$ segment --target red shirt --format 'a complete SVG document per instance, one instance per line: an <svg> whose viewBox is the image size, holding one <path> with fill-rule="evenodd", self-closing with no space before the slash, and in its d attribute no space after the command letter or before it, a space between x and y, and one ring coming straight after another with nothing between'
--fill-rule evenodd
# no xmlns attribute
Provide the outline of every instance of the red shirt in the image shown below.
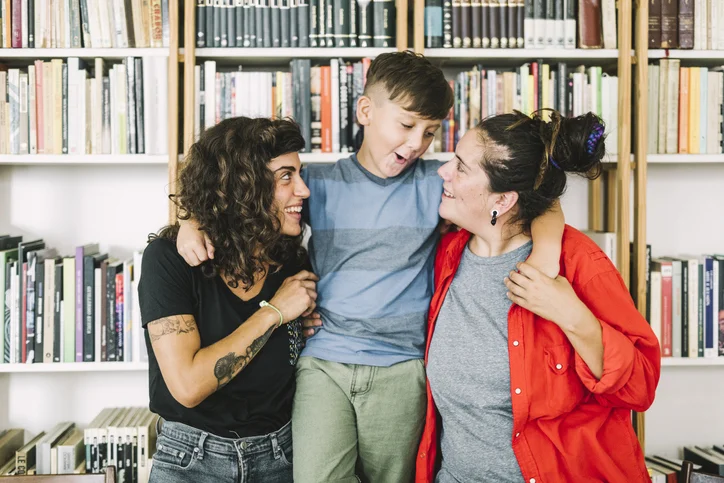
<svg viewBox="0 0 724 483"><path fill-rule="evenodd" d="M632 426L631 411L644 411L652 405L660 373L660 355L659 344L650 326L637 310L622 279L608 258L592 240L567 225L562 239L561 276L566 277L581 300L601 323L604 352L603 376L598 380L575 351L562 330L556 325L516 305L512 306L508 316L508 334L513 425L511 444L526 483L585 482L627 483L650 482L643 454ZM465 230L444 236L437 251L435 266L435 288L429 315L426 362L436 320L471 234ZM427 415L417 459L416 483L432 483L439 466L440 418L427 383Z"/></svg>

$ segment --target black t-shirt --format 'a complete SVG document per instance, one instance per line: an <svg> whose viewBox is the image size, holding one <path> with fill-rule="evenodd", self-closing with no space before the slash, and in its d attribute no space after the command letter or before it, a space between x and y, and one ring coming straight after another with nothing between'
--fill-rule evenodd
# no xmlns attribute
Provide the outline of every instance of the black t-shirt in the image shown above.
<svg viewBox="0 0 724 483"><path fill-rule="evenodd" d="M222 437L245 437L267 434L277 430L290 421L293 394L295 389L294 367L300 334L298 320L274 331L268 341L252 361L225 386L208 397L194 408L187 408L176 401L170 393L160 371L146 330L145 337L149 358L149 377L150 409L167 420L180 422ZM260 301L271 299L286 278L299 272L303 267L287 265L275 273L269 273L259 294L247 302L239 299L219 276L208 278L202 274L200 267L191 267L179 255L173 242L166 239L156 239L147 246L143 255L141 277L139 284L139 300L143 327L160 318L176 315L190 314L195 317L202 348L209 346L228 336L258 310Z"/></svg>

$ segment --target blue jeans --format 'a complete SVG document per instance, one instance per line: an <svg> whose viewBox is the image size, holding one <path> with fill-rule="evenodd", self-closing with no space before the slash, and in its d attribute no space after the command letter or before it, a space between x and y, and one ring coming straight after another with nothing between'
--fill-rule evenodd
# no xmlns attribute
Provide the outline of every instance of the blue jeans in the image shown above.
<svg viewBox="0 0 724 483"><path fill-rule="evenodd" d="M217 482L250 483L293 483L292 460L292 431L290 422L277 431L266 435L236 439L222 438L181 423L163 421L158 437L150 475L150 483L196 483Z"/></svg>

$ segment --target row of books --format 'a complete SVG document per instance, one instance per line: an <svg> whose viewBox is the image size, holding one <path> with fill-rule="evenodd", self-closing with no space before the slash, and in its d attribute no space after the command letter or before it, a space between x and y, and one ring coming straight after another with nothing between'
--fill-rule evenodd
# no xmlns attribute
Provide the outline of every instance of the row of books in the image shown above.
<svg viewBox="0 0 724 483"><path fill-rule="evenodd" d="M719 0L684 0L680 1L662 0L649 0L649 48L712 50L724 50L724 4Z"/></svg>
<svg viewBox="0 0 724 483"><path fill-rule="evenodd" d="M150 412L147 407L104 408L85 429L80 429L74 422L60 422L47 432L43 431L25 443L25 429L16 428L0 431L0 476L75 474L101 473L108 466L116 466L116 483L148 483L157 438L156 423L158 416Z"/></svg>
<svg viewBox="0 0 724 483"><path fill-rule="evenodd" d="M354 63L347 63L339 59L330 59L327 65L312 67L309 59L298 59L291 62L291 72L217 72L216 61L207 61L195 67L196 89L195 99L196 105L195 130L196 134L224 119L238 116L291 117L299 121L306 143L305 152L351 152L355 149L359 126L356 121L356 104L363 91L370 58Z"/></svg>
<svg viewBox="0 0 724 483"><path fill-rule="evenodd" d="M5 0L0 3L0 46L7 48L88 48L169 47L169 0L106 0L102 1L88 0Z"/></svg>
<svg viewBox="0 0 724 483"><path fill-rule="evenodd" d="M600 115L606 124L607 140L606 145L608 153L615 153L617 149L617 114L618 78L603 73L601 67L588 67L580 66L573 68L563 63L551 65L539 61L525 64L517 68L508 70L486 69L480 65L468 72L461 72L454 81L450 81L456 96L454 107L436 135L433 150L437 152L452 152L462 135L486 117L518 110L528 114L542 108L556 109L565 117L578 116L590 111Z"/></svg>
<svg viewBox="0 0 724 483"><path fill-rule="evenodd" d="M576 0L425 0L425 42L427 48L577 48L600 48L617 49L616 24L616 13L614 0L603 0L599 2L580 2Z"/></svg>
<svg viewBox="0 0 724 483"><path fill-rule="evenodd" d="M699 473L704 473L716 475L724 475L724 445L692 445L683 447L683 455L684 459L692 464L692 469ZM680 481L684 482L683 460L660 455L645 455L645 463L652 483L676 483Z"/></svg>
<svg viewBox="0 0 724 483"><path fill-rule="evenodd" d="M2 235L0 239L0 303L3 315L0 333L0 363L113 362L144 362L148 360L141 322L137 293L140 277L142 254L136 251L131 259L119 260L101 252L97 243L77 247L74 255L60 257L55 249L47 247L42 239L23 241L21 236Z"/></svg>
<svg viewBox="0 0 724 483"><path fill-rule="evenodd" d="M103 59L97 57L92 64L71 56L65 63L59 59L48 61L37 60L26 68L13 68L0 72L0 154L163 154L167 152L167 63L164 57L129 57L107 69Z"/></svg>
<svg viewBox="0 0 724 483"><path fill-rule="evenodd" d="M196 13L196 47L391 47L395 47L396 9L394 0L294 0L197 0Z"/></svg>
<svg viewBox="0 0 724 483"><path fill-rule="evenodd" d="M661 344L662 357L686 357L691 358L704 357L708 358L724 356L724 255L706 255L700 256L684 255L675 257L660 257L652 259L650 267L650 310L649 321Z"/></svg>
<svg viewBox="0 0 724 483"><path fill-rule="evenodd" d="M719 154L724 152L724 139L722 135L724 128L724 67L681 67L679 59L663 59L657 64L649 65L648 96L648 142L647 149L649 153L674 154L679 153L702 154Z"/></svg>

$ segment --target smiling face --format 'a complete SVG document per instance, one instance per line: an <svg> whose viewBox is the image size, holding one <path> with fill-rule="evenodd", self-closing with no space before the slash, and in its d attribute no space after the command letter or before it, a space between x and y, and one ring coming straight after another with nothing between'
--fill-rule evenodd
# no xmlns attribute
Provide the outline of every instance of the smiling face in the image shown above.
<svg viewBox="0 0 724 483"><path fill-rule="evenodd" d="M357 111L359 123L365 127L364 139L358 158L361 164L373 174L382 178L395 177L416 161L428 148L434 137L435 131L441 126L441 121L426 119L417 114L404 109L405 99L390 101L388 95L382 87L375 87L368 96L362 96L358 102Z"/></svg>
<svg viewBox="0 0 724 483"><path fill-rule="evenodd" d="M497 159L506 159L508 155L506 147L479 143L480 132L477 128L466 133L457 145L455 155L452 159L439 168L438 173L443 179L443 193L439 211L441 217L473 233L489 229L493 210L497 211L501 222L498 227L505 223L506 216L517 200L517 193L493 193L490 189L489 178L480 164L486 153L494 154Z"/></svg>
<svg viewBox="0 0 724 483"><path fill-rule="evenodd" d="M296 236L302 233L302 208L303 200L309 197L310 192L300 175L301 165L298 153L294 152L285 154L271 160L268 164L269 169L274 173L275 183L275 191L274 195L275 205L278 209L281 225L282 234L290 236Z"/></svg>

